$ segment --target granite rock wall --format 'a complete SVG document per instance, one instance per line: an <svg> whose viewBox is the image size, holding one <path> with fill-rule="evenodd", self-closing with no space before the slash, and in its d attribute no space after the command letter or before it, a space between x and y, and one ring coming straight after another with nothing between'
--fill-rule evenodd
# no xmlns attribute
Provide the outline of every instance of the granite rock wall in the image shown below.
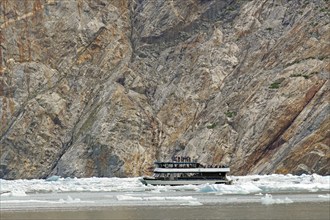
<svg viewBox="0 0 330 220"><path fill-rule="evenodd" d="M52 175L83 177L100 176L138 176L151 173L149 169L155 160L170 160L175 156L189 156L204 164L229 164L233 175L255 174L288 173L296 174L311 173L330 175L330 140L329 99L330 45L329 2L325 0L302 1L298 0L189 0L185 1L163 0L74 0L70 1L52 0L0 0L0 178L8 179L27 178L45 178Z"/></svg>

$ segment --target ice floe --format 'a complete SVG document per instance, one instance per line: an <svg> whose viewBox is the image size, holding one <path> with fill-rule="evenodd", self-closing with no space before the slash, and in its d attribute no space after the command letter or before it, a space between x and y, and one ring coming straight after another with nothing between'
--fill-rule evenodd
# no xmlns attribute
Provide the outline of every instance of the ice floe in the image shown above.
<svg viewBox="0 0 330 220"><path fill-rule="evenodd" d="M197 199L191 196L180 196L176 197L170 196L164 197L160 197L146 196L142 197L127 195L117 195L117 199L120 201L162 201L160 200L166 201L164 200L171 201L193 201L197 200Z"/></svg>
<svg viewBox="0 0 330 220"><path fill-rule="evenodd" d="M265 205L277 204L292 203L293 203L293 201L287 197L284 199L274 199L271 194L266 194L265 196L261 198L261 203Z"/></svg>
<svg viewBox="0 0 330 220"><path fill-rule="evenodd" d="M319 198L323 198L328 199L330 200L330 194L325 194L327 195L318 195Z"/></svg>
<svg viewBox="0 0 330 220"><path fill-rule="evenodd" d="M233 180L233 185L223 185L207 184L195 186L196 185L174 186L146 186L141 183L138 178L63 178L56 176L51 177L47 179L17 180L6 180L0 179L0 193L1 197L6 196L25 196L30 193L45 193L68 192L122 192L126 193L133 192L149 192L155 194L159 194L165 192L190 191L200 193L216 193L217 195L230 194L257 194L259 193L266 194L282 192L326 192L330 191L330 176L321 176L316 174L295 176L290 174L286 175L272 174L274 175L263 175L233 176L229 177ZM125 197L120 197L118 198L125 199Z"/></svg>

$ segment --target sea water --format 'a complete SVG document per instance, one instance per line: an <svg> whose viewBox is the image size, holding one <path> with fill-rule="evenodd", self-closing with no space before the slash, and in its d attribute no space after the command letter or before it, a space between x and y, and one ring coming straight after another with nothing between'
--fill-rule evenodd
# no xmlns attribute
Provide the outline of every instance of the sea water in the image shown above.
<svg viewBox="0 0 330 220"><path fill-rule="evenodd" d="M63 178L56 176L43 180L38 179L28 180L0 180L0 200L1 220L6 219L192 219L320 219L330 219L330 176L322 176L314 174L297 176L291 175L267 175L233 176L228 177L233 181L233 185L216 185L212 184L176 186L145 186L136 178Z"/></svg>

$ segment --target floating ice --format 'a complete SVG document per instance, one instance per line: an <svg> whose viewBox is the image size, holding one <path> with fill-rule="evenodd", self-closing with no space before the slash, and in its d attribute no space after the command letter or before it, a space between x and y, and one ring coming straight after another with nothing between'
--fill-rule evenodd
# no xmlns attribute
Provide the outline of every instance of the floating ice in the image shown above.
<svg viewBox="0 0 330 220"><path fill-rule="evenodd" d="M318 195L319 198L325 198L330 199L330 194L325 194L327 195Z"/></svg>
<svg viewBox="0 0 330 220"><path fill-rule="evenodd" d="M273 174L271 175L230 176L233 181L233 185L212 184L208 184L196 186L195 185L173 186L146 186L141 183L138 178L62 178L58 176L53 176L47 179L17 180L6 180L0 179L0 192L1 196L24 196L29 193L76 192L126 192L130 193L135 192L146 192L157 193L183 191L190 191L202 193L216 193L217 195L226 194L247 194L289 192L313 192L330 191L330 176L321 176L316 174L296 176L290 174L286 175Z"/></svg>
<svg viewBox="0 0 330 220"><path fill-rule="evenodd" d="M193 196L187 196L169 197L149 197L151 196L145 197L140 197L128 195L117 195L117 200L122 201L159 201L163 200L174 201L194 201L198 199L191 197Z"/></svg>
<svg viewBox="0 0 330 220"><path fill-rule="evenodd" d="M4 200L6 201L1 200L1 202L0 200L1 204L10 203L16 203L14 204L21 203L60 203L56 201L52 201L38 200Z"/></svg>
<svg viewBox="0 0 330 220"><path fill-rule="evenodd" d="M48 181L58 181L60 178L60 176L55 176L57 175L49 177L45 180Z"/></svg>
<svg viewBox="0 0 330 220"><path fill-rule="evenodd" d="M19 203L32 203L55 204L78 203L95 203L95 201L82 201L78 198L73 199L69 195L67 199L59 199L58 201L40 200L8 200L2 201L1 199L1 204L10 203L18 204Z"/></svg>
<svg viewBox="0 0 330 220"><path fill-rule="evenodd" d="M262 191L261 189L251 183L247 183L243 185L222 185L214 184L210 185L210 184L201 185L198 191L199 192L209 193L210 192L215 192L223 194L244 194L257 193Z"/></svg>
<svg viewBox="0 0 330 220"><path fill-rule="evenodd" d="M263 193L280 192L309 192L326 191L330 191L330 176L321 176L316 174L308 175L295 176L290 174L286 175L276 174L271 175L259 175L241 176L233 177L233 184L236 186L242 185L251 184L261 189Z"/></svg>
<svg viewBox="0 0 330 220"><path fill-rule="evenodd" d="M143 199L147 201L161 201L166 200L166 197L144 197Z"/></svg>
<svg viewBox="0 0 330 220"><path fill-rule="evenodd" d="M7 192L1 194L1 197L5 197L10 196L16 197L27 196L25 192L26 191L20 190L14 189L14 190Z"/></svg>
<svg viewBox="0 0 330 220"><path fill-rule="evenodd" d="M204 204L197 201L190 201L188 203L184 203L179 205L186 206L200 206Z"/></svg>
<svg viewBox="0 0 330 220"><path fill-rule="evenodd" d="M176 197L165 197L167 201L168 200L177 200L181 201L184 200L189 201L196 200L196 198L194 198L191 196L180 196Z"/></svg>
<svg viewBox="0 0 330 220"><path fill-rule="evenodd" d="M66 200L62 199L59 199L59 202L62 203L79 203L82 201L78 198L73 199L72 197L68 195Z"/></svg>
<svg viewBox="0 0 330 220"><path fill-rule="evenodd" d="M264 198L263 196L261 199L261 203L265 205L276 204L291 203L293 203L293 201L287 197L283 200L279 199L273 199L272 195L270 194L266 194Z"/></svg>
<svg viewBox="0 0 330 220"><path fill-rule="evenodd" d="M127 195L118 195L117 198L119 201L141 201L144 200L140 197L136 197Z"/></svg>

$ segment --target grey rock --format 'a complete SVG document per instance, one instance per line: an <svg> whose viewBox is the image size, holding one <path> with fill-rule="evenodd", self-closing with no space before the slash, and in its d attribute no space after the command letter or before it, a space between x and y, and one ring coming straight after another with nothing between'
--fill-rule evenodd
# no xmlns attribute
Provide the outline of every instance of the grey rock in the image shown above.
<svg viewBox="0 0 330 220"><path fill-rule="evenodd" d="M314 173L329 175L329 52L329 6L325 0L303 1L279 1L257 0L242 1L222 0L165 1L133 0L114 1L96 0L61 1L57 0L13 1L3 0L0 4L0 173L0 178L9 179L25 178L113 176L123 177L150 174L149 168L155 160L170 160L175 156L189 156L202 163L229 165L233 174Z"/></svg>

